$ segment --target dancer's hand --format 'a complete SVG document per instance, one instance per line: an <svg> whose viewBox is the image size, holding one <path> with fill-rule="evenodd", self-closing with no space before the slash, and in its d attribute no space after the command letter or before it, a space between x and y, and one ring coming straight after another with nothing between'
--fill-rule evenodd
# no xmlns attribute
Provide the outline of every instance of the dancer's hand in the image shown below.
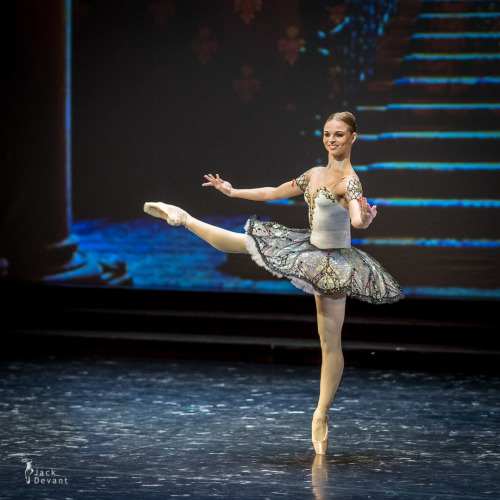
<svg viewBox="0 0 500 500"><path fill-rule="evenodd" d="M361 214L361 219L364 225L368 226L377 215L377 205L370 206L365 197L360 200L358 200L360 204Z"/></svg>
<svg viewBox="0 0 500 500"><path fill-rule="evenodd" d="M211 174L203 176L209 182L202 184L203 187L212 186L227 196L231 197L233 189L230 183L221 179L217 173L215 177Z"/></svg>

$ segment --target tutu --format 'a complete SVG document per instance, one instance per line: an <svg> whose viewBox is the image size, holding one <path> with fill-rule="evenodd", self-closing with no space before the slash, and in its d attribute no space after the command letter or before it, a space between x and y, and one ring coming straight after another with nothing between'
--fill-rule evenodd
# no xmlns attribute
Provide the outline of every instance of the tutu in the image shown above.
<svg viewBox="0 0 500 500"><path fill-rule="evenodd" d="M390 274L372 257L363 251L353 247L337 249L319 249L310 243L311 229L291 229L275 222L262 221L255 216L247 221L245 228L246 247L254 261L276 276L288 278L294 286L308 293L315 294L336 294L344 292L348 295L373 304L384 304L396 302L404 297L400 286Z"/></svg>

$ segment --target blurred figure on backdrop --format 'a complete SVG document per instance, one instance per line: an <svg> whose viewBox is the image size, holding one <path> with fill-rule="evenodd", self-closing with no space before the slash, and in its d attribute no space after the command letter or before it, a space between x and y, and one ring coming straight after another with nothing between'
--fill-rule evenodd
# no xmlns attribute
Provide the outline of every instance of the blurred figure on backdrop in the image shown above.
<svg viewBox="0 0 500 500"><path fill-rule="evenodd" d="M376 206L371 206L362 195L361 183L350 162L351 150L357 136L356 118L349 112L340 112L330 116L324 125L323 142L328 154L328 164L324 167L313 167L297 177L278 186L249 189L237 189L217 175L205 175L204 187L213 187L228 197L259 201L272 201L303 195L309 207L310 229L291 229L276 222L262 221L256 217L249 219L245 227L245 234L236 233L198 220L180 208L159 202L145 204L144 209L150 215L164 219L173 226L182 225L220 251L231 253L248 253L256 263L275 275L287 278L300 289L315 296L317 315L317 323L322 353L322 360L319 397L312 421L312 443L317 454L325 454L328 444L328 413L339 385L344 366L341 342L341 334L345 312L346 295L374 304L386 304L401 300L403 294L399 284L376 260L363 251L351 246L350 226L367 229L377 214Z"/></svg>

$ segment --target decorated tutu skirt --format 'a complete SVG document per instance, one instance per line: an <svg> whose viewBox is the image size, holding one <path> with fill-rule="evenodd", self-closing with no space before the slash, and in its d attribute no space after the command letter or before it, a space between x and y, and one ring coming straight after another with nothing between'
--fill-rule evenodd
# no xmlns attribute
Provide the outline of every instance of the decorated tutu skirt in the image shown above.
<svg viewBox="0 0 500 500"><path fill-rule="evenodd" d="M245 228L247 249L255 262L276 276L288 278L294 286L308 293L333 295L345 292L350 296L374 304L383 304L395 302L403 298L402 289L392 276L372 257L355 247L336 249L319 249L310 243L310 229L291 229L275 222L262 221L255 216L247 221Z"/></svg>

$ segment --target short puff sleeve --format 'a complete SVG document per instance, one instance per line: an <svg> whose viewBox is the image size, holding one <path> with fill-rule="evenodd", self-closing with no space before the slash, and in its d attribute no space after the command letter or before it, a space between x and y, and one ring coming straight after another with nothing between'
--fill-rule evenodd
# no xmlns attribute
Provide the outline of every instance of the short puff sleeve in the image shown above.
<svg viewBox="0 0 500 500"><path fill-rule="evenodd" d="M348 203L352 200L361 200L363 195L362 190L361 182L357 179L350 179L347 183L345 198L346 203Z"/></svg>
<svg viewBox="0 0 500 500"><path fill-rule="evenodd" d="M305 192L306 188L309 183L309 179L308 181L307 176L310 171L311 170L308 170L295 179L295 182L298 187L303 191L301 192Z"/></svg>

